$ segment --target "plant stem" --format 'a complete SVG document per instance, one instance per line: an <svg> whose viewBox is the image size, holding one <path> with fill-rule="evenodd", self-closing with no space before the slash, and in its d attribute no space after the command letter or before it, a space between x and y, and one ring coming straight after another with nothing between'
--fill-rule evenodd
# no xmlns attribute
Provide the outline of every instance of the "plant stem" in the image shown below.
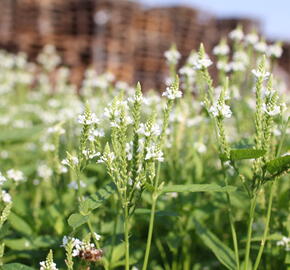
<svg viewBox="0 0 290 270"><path fill-rule="evenodd" d="M156 240L156 245L158 249L164 265L165 270L170 270L170 266L167 259L166 253L162 244L161 240L158 237Z"/></svg>
<svg viewBox="0 0 290 270"><path fill-rule="evenodd" d="M239 251L237 237L232 211L232 205L230 196L229 192L226 192L226 195L228 207L227 207L229 219L231 229L232 239L234 247L235 256L237 269L238 270L240 269L239 255ZM225 172L226 169L223 163L224 162L221 162L224 173L225 185L228 186L228 181L227 176Z"/></svg>
<svg viewBox="0 0 290 270"><path fill-rule="evenodd" d="M240 268L239 257L239 250L238 245L237 236L235 228L234 221L232 213L231 202L230 196L228 192L226 192L226 194L228 205L228 212L230 224L232 236L232 240L233 242L235 255L237 270L241 269Z"/></svg>
<svg viewBox="0 0 290 270"><path fill-rule="evenodd" d="M252 199L251 198L250 210L250 214L248 227L247 240L246 244L245 261L245 266L244 268L245 270L248 269L249 260L250 254L251 243L252 233L252 227L254 219L254 216L257 199L257 195L256 193Z"/></svg>
<svg viewBox="0 0 290 270"><path fill-rule="evenodd" d="M130 264L129 244L129 219L128 210L128 206L127 203L124 209L124 229L125 247L125 270L129 270Z"/></svg>
<svg viewBox="0 0 290 270"><path fill-rule="evenodd" d="M258 255L256 259L255 264L253 270L257 270L260 263L261 259L264 249L266 241L268 234L269 229L269 225L271 217L272 204L273 200L274 189L275 179L273 183L271 183L270 192L269 202L268 205L267 214L265 227L259 250Z"/></svg>
<svg viewBox="0 0 290 270"><path fill-rule="evenodd" d="M146 270L147 268L150 251L152 238L154 224L155 212L156 208L157 196L155 192L152 195L152 203L150 217L150 221L148 233L147 240L145 255L143 265L142 270Z"/></svg>

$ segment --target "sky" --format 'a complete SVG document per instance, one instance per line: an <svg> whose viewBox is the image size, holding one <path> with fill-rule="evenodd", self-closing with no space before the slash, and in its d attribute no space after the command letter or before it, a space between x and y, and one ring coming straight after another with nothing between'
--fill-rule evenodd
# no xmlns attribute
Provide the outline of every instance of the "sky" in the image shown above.
<svg viewBox="0 0 290 270"><path fill-rule="evenodd" d="M185 5L200 8L210 12L219 17L223 17L244 16L257 19L261 22L262 31L267 38L290 41L290 0L220 0L138 0L149 6L172 5Z"/></svg>

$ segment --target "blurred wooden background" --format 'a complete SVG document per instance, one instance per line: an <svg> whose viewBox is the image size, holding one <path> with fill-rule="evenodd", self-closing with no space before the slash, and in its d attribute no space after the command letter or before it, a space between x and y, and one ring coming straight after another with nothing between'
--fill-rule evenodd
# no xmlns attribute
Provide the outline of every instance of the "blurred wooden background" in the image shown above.
<svg viewBox="0 0 290 270"><path fill-rule="evenodd" d="M164 57L164 52L174 42L182 55L182 63L192 49L197 49L201 41L209 52L221 37L227 35L239 22L244 28L245 32L249 32L253 28L259 29L259 22L244 18L228 19L219 19L208 13L188 7L146 8L134 2L122 0L0 0L0 48L13 52L22 51L26 52L32 61L45 44L54 44L63 58L65 64L72 68L75 82L80 81L84 69L90 65L96 68L98 72L111 71L117 78L132 84L141 80L144 88L161 88L167 75L167 69ZM290 44L284 44L284 53L280 64L286 71L290 71Z"/></svg>

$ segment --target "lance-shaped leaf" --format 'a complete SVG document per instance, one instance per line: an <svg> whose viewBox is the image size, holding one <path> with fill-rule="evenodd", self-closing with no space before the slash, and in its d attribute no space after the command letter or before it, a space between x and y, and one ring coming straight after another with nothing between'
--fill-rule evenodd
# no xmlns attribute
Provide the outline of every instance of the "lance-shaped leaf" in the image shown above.
<svg viewBox="0 0 290 270"><path fill-rule="evenodd" d="M2 270L35 270L35 268L32 268L28 266L18 263L9 263L11 264L6 264L1 267Z"/></svg>
<svg viewBox="0 0 290 270"><path fill-rule="evenodd" d="M68 224L75 230L75 229L84 224L88 221L89 217L90 216L84 216L78 213L75 213L71 215L68 220Z"/></svg>
<svg viewBox="0 0 290 270"><path fill-rule="evenodd" d="M245 148L243 149L232 149L230 152L230 158L225 157L227 156L222 155L220 156L222 160L238 160L251 159L255 159L261 157L265 155L266 151L261 149Z"/></svg>
<svg viewBox="0 0 290 270"><path fill-rule="evenodd" d="M232 192L236 190L236 187L232 186L220 186L216 184L190 184L188 185L173 185L165 186L161 191L161 193L182 192Z"/></svg>
<svg viewBox="0 0 290 270"><path fill-rule="evenodd" d="M79 208L80 213L84 216L89 215L91 211L101 206L104 202L106 200L114 193L116 192L116 187L114 183L112 182L111 182L104 187L100 189L97 193L90 196L80 203Z"/></svg>
<svg viewBox="0 0 290 270"><path fill-rule="evenodd" d="M290 169L290 155L286 155L275 159L268 162L267 161L266 167L267 171L271 173L271 174L280 173L289 169Z"/></svg>
<svg viewBox="0 0 290 270"><path fill-rule="evenodd" d="M214 253L217 258L227 269L234 270L236 269L235 257L234 253L231 249L221 242L219 238L210 231L203 225L196 220L194 220L195 228L197 234L202 240L205 245Z"/></svg>

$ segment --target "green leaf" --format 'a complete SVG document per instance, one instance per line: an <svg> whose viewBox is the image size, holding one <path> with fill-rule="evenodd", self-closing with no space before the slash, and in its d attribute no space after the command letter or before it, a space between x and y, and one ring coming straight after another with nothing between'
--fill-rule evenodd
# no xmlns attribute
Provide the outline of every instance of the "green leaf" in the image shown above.
<svg viewBox="0 0 290 270"><path fill-rule="evenodd" d="M84 216L78 213L75 213L71 215L68 220L68 223L74 230L80 226L84 224L88 221L89 216Z"/></svg>
<svg viewBox="0 0 290 270"><path fill-rule="evenodd" d="M178 192L232 192L236 190L236 187L232 186L220 186L216 184L191 184L189 185L175 185L165 186L162 190L161 192L163 193Z"/></svg>
<svg viewBox="0 0 290 270"><path fill-rule="evenodd" d="M229 269L231 270L235 270L236 268L235 257L234 253L230 248L225 245L210 231L204 226L196 220L194 218L195 227L197 235L201 238L204 243L215 255L220 262Z"/></svg>
<svg viewBox="0 0 290 270"><path fill-rule="evenodd" d="M230 159L233 160L238 160L251 159L255 159L261 157L265 155L266 151L261 149L245 148L243 149L232 149L230 152Z"/></svg>
<svg viewBox="0 0 290 270"><path fill-rule="evenodd" d="M24 250L28 250L35 249L35 248L32 243L28 239L24 238L19 238L21 239L4 239L5 246L9 247L10 249L20 251Z"/></svg>
<svg viewBox="0 0 290 270"><path fill-rule="evenodd" d="M89 215L92 210L96 209L101 206L104 202L106 200L114 193L116 192L116 185L112 182L111 182L105 186L106 187L100 189L97 193L90 196L80 203L79 208L80 213L84 216Z"/></svg>
<svg viewBox="0 0 290 270"><path fill-rule="evenodd" d="M32 235L33 231L29 224L23 219L19 216L12 212L11 212L8 218L8 220L11 226L17 231L23 234L28 235Z"/></svg>
<svg viewBox="0 0 290 270"><path fill-rule="evenodd" d="M14 143L23 142L27 140L31 141L31 138L38 136L40 133L44 128L44 126L33 126L35 127L27 128L19 128L9 129L2 131L1 132L0 139L0 143L6 143L4 144Z"/></svg>
<svg viewBox="0 0 290 270"><path fill-rule="evenodd" d="M8 264L6 264L0 268L3 270L35 270L35 269L19 263L12 263Z"/></svg>
<svg viewBox="0 0 290 270"><path fill-rule="evenodd" d="M283 156L270 161L266 163L266 169L272 174L279 173L288 170L290 167L290 155L285 155L287 156Z"/></svg>

